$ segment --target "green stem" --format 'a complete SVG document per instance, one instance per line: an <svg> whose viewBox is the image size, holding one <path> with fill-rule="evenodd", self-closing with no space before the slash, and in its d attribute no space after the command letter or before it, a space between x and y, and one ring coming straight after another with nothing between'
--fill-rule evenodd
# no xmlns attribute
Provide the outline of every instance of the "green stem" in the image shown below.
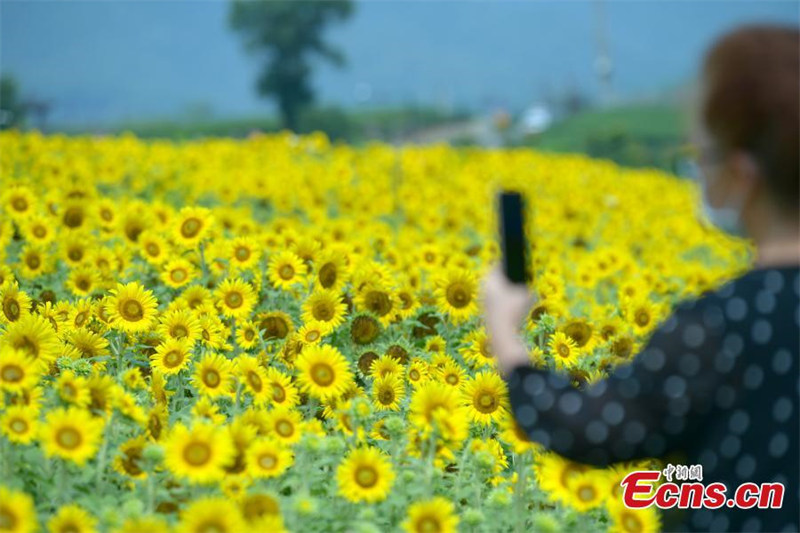
<svg viewBox="0 0 800 533"><path fill-rule="evenodd" d="M113 417L113 411L108 417L105 424L103 441L99 453L97 461L97 467L95 479L95 484L99 486L103 479L106 464L108 443L111 438L111 434Z"/></svg>

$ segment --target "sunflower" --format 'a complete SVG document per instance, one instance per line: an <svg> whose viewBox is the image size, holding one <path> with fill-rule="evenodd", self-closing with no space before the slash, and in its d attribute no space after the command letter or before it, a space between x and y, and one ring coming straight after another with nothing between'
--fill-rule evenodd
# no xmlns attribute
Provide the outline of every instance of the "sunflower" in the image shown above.
<svg viewBox="0 0 800 533"><path fill-rule="evenodd" d="M376 318L366 313L361 313L352 318L350 325L350 337L353 342L358 345L365 345L370 344L377 339L381 332L381 324Z"/></svg>
<svg viewBox="0 0 800 533"><path fill-rule="evenodd" d="M35 213L37 204L37 195L28 186L18 184L6 188L2 196L2 202L6 212L15 220L25 220Z"/></svg>
<svg viewBox="0 0 800 533"><path fill-rule="evenodd" d="M257 358L243 355L240 355L235 361L236 372L241 382L245 385L245 390L253 396L253 402L258 405L268 402L273 391L269 384L266 371L260 364Z"/></svg>
<svg viewBox="0 0 800 533"><path fill-rule="evenodd" d="M248 531L243 518L241 512L234 502L220 497L206 497L195 500L180 512L180 518L176 528L176 533L240 533Z"/></svg>
<svg viewBox="0 0 800 533"><path fill-rule="evenodd" d="M254 531L268 531L278 533L284 532L279 504L276 498L270 495L261 493L251 493L243 497L239 504L244 518Z"/></svg>
<svg viewBox="0 0 800 533"><path fill-rule="evenodd" d="M326 324L332 329L341 324L344 320L347 308L340 293L334 290L328 289L318 289L310 294L303 304L302 308L303 312L302 317L304 322L318 321Z"/></svg>
<svg viewBox="0 0 800 533"><path fill-rule="evenodd" d="M628 507L620 500L618 501L608 501L607 505L609 516L611 519L611 525L607 532L612 533L655 533L661 530L661 523L658 511L653 507L648 507L640 509L632 509Z"/></svg>
<svg viewBox="0 0 800 533"><path fill-rule="evenodd" d="M19 444L29 444L36 437L38 425L38 411L35 407L22 405L13 405L5 408L5 412L0 417L0 430L11 442Z"/></svg>
<svg viewBox="0 0 800 533"><path fill-rule="evenodd" d="M579 475L588 471L589 467L583 464L570 461L552 452L546 452L541 455L534 467L535 475L539 485L548 495L551 500L567 503L571 497L570 490L571 481Z"/></svg>
<svg viewBox="0 0 800 533"><path fill-rule="evenodd" d="M276 440L261 438L251 445L247 451L246 456L247 471L250 476L257 478L268 478L280 476L284 472L292 465L293 459L292 453L287 447Z"/></svg>
<svg viewBox="0 0 800 533"><path fill-rule="evenodd" d="M457 389L463 384L466 377L466 370L454 360L447 360L441 368L437 369L436 372L441 383L442 383Z"/></svg>
<svg viewBox="0 0 800 533"><path fill-rule="evenodd" d="M409 508L407 517L402 525L406 532L411 533L426 533L430 532L445 533L456 533L459 520L455 512L455 507L452 502L442 497L434 497L433 499L412 504Z"/></svg>
<svg viewBox="0 0 800 533"><path fill-rule="evenodd" d="M346 282L348 276L346 255L341 250L335 250L327 249L321 252L314 262L314 278L317 285L322 289L340 290Z"/></svg>
<svg viewBox="0 0 800 533"><path fill-rule="evenodd" d="M68 459L81 466L94 455L102 438L103 426L103 419L91 416L88 410L75 407L54 409L47 414L44 422L40 429L39 437L44 451L47 456L58 456L64 459Z"/></svg>
<svg viewBox="0 0 800 533"><path fill-rule="evenodd" d="M394 290L388 286L388 282L378 282L373 280L365 284L358 292L355 302L357 307L372 314L384 325L388 325L396 316L396 312L399 307L399 301Z"/></svg>
<svg viewBox="0 0 800 533"><path fill-rule="evenodd" d="M313 397L323 400L327 398L340 396L353 379L353 375L349 367L349 363L337 348L329 345L310 345L303 350L296 362L296 366L298 371L297 380L301 388Z"/></svg>
<svg viewBox="0 0 800 533"><path fill-rule="evenodd" d="M188 206L181 209L172 224L175 241L187 248L192 248L199 244L208 233L213 222L213 217L208 209L200 207L190 207Z"/></svg>
<svg viewBox="0 0 800 533"><path fill-rule="evenodd" d="M261 256L261 251L256 240L250 237L244 236L233 239L230 243L228 256L230 264L238 271L247 270L252 268L257 265Z"/></svg>
<svg viewBox="0 0 800 533"><path fill-rule="evenodd" d="M20 350L8 346L0 347L0 389L13 393L18 393L36 386L41 376L43 368L33 359Z"/></svg>
<svg viewBox="0 0 800 533"><path fill-rule="evenodd" d="M101 357L109 354L108 348L110 343L104 336L87 329L82 328L80 329L74 329L65 333L64 338L68 344L75 348L80 357L89 358Z"/></svg>
<svg viewBox="0 0 800 533"><path fill-rule="evenodd" d="M551 337L548 344L550 352L557 367L567 369L574 367L579 356L579 351L574 341L563 332L557 331Z"/></svg>
<svg viewBox="0 0 800 533"><path fill-rule="evenodd" d="M224 467L233 459L235 451L229 433L226 429L217 427L210 423L195 422L190 429L181 423L175 424L164 443L165 455L165 465L175 476L183 478L194 483L204 483L222 480L225 474Z"/></svg>
<svg viewBox="0 0 800 533"><path fill-rule="evenodd" d="M645 335L651 331L656 327L663 316L664 312L664 306L656 304L646 297L623 298L622 307L623 315L626 321L631 327L635 333L641 336Z"/></svg>
<svg viewBox="0 0 800 533"><path fill-rule="evenodd" d="M237 344L244 350L250 350L260 343L259 331L255 323L249 319L239 324L237 324L236 339Z"/></svg>
<svg viewBox="0 0 800 533"><path fill-rule="evenodd" d="M293 332L294 326L291 317L283 311L271 311L260 313L256 317L256 322L260 331L262 332L262 337L265 341L285 339Z"/></svg>
<svg viewBox="0 0 800 533"><path fill-rule="evenodd" d="M72 405L83 408L88 407L91 402L91 394L88 384L88 380L84 377L76 375L72 370L64 370L55 382L54 387L61 399L65 402Z"/></svg>
<svg viewBox="0 0 800 533"><path fill-rule="evenodd" d="M13 490L0 485L0 524L4 533L32 533L38 529L38 526L33 498L25 492Z"/></svg>
<svg viewBox="0 0 800 533"><path fill-rule="evenodd" d="M228 329L218 316L209 314L204 314L199 316L200 336L201 344L207 347L218 350L223 349L227 346L226 339L228 336Z"/></svg>
<svg viewBox="0 0 800 533"><path fill-rule="evenodd" d="M30 297L24 292L19 290L18 285L14 282L9 282L0 292L0 323L6 324L18 321L19 320L30 313L31 303Z"/></svg>
<svg viewBox="0 0 800 533"><path fill-rule="evenodd" d="M198 272L194 264L183 258L176 258L166 262L162 268L160 278L167 286L174 288L179 288L188 284L198 276Z"/></svg>
<svg viewBox="0 0 800 533"><path fill-rule="evenodd" d="M119 454L113 459L113 468L122 475L135 479L143 479L147 477L147 473L142 467L143 453L146 442L146 438L141 434L140 436L130 439L123 443L119 447Z"/></svg>
<svg viewBox="0 0 800 533"><path fill-rule="evenodd" d="M446 313L454 323L460 323L474 316L477 312L477 296L478 284L475 275L472 271L464 269L451 269L446 270L437 281L436 295L438 307L442 312Z"/></svg>
<svg viewBox="0 0 800 533"><path fill-rule="evenodd" d="M60 354L62 349L56 333L47 319L35 314L31 314L23 317L19 320L8 325L5 334L0 340L1 345L18 349L37 361L44 368L48 368Z"/></svg>
<svg viewBox="0 0 800 533"><path fill-rule="evenodd" d="M302 416L297 410L282 406L277 406L266 414L264 418L265 424L270 435L279 441L287 444L293 444L300 440L302 436L301 430Z"/></svg>
<svg viewBox="0 0 800 533"><path fill-rule="evenodd" d="M231 362L220 354L210 353L204 356L196 364L192 378L192 382L201 394L213 397L230 394L229 385L233 375L233 366Z"/></svg>
<svg viewBox="0 0 800 533"><path fill-rule="evenodd" d="M186 338L169 338L157 346L154 354L151 355L151 364L152 368L166 375L176 374L188 366L191 356L192 343Z"/></svg>
<svg viewBox="0 0 800 533"><path fill-rule="evenodd" d="M213 299L210 290L201 285L191 285L184 290L179 298L183 302L192 310L196 310L203 307L206 304L211 303Z"/></svg>
<svg viewBox="0 0 800 533"><path fill-rule="evenodd" d="M238 318L248 318L257 301L257 295L250 284L238 278L227 279L220 284L216 291L217 305L223 315L227 317Z"/></svg>
<svg viewBox="0 0 800 533"><path fill-rule="evenodd" d="M389 458L377 448L366 446L352 450L338 467L337 474L339 493L351 502L376 502L384 500L390 491L395 475Z"/></svg>
<svg viewBox="0 0 800 533"><path fill-rule="evenodd" d="M299 394L290 377L274 367L269 367L266 371L266 384L269 388L270 392L270 399L273 405L283 405L291 408L299 402Z"/></svg>
<svg viewBox="0 0 800 533"><path fill-rule="evenodd" d="M101 277L94 266L84 264L71 270L65 285L75 295L81 297L90 295L100 289Z"/></svg>
<svg viewBox="0 0 800 533"><path fill-rule="evenodd" d="M464 346L459 351L464 358L473 368L490 367L494 367L495 363L493 354L491 353L487 334L483 328L471 330L464 338L463 341Z"/></svg>
<svg viewBox="0 0 800 533"><path fill-rule="evenodd" d="M413 358L410 362L407 368L406 377L409 383L415 388L417 388L429 378L429 368L427 363L423 360L418 358Z"/></svg>
<svg viewBox="0 0 800 533"><path fill-rule="evenodd" d="M267 272L269 279L276 288L283 289L288 289L293 285L299 283L303 283L307 274L307 266L299 256L289 250L284 250L273 255L269 261Z"/></svg>
<svg viewBox="0 0 800 533"><path fill-rule="evenodd" d="M373 403L378 410L391 410L396 411L400 409L400 403L404 397L405 393L404 384L402 378L390 373L388 376L376 378L373 383L372 390Z"/></svg>
<svg viewBox="0 0 800 533"><path fill-rule="evenodd" d="M371 364L369 368L369 375L376 377L398 376L403 374L403 367L397 359L389 355L384 355L375 359Z"/></svg>
<svg viewBox="0 0 800 533"><path fill-rule="evenodd" d="M158 303L152 292L137 282L132 282L124 284L118 283L116 289L110 291L112 296L107 310L113 327L129 332L140 332L148 330L151 326L156 316L156 308Z"/></svg>
<svg viewBox="0 0 800 533"><path fill-rule="evenodd" d="M587 471L575 475L570 478L567 483L568 489L566 503L580 512L586 512L603 504L605 499L606 492L604 489L604 485L607 481L605 472Z"/></svg>
<svg viewBox="0 0 800 533"><path fill-rule="evenodd" d="M200 322L195 315L190 309L174 309L163 313L159 319L159 325L157 328L157 332L164 337L168 337L176 339L185 339L192 344L199 339L201 332Z"/></svg>
<svg viewBox="0 0 800 533"><path fill-rule="evenodd" d="M508 402L505 383L500 376L493 372L485 371L478 373L464 384L462 391L463 402L467 406L471 419L483 425L488 425L504 416L508 409Z"/></svg>
<svg viewBox="0 0 800 533"><path fill-rule="evenodd" d="M589 321L584 318L572 318L563 324L559 329L574 341L577 348L584 353L590 353L594 348L597 343L597 334L596 330Z"/></svg>

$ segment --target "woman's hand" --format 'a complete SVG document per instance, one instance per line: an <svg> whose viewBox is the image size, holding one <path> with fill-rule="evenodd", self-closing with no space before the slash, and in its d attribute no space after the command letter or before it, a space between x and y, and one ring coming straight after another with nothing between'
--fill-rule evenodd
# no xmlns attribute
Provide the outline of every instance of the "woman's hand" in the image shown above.
<svg viewBox="0 0 800 533"><path fill-rule="evenodd" d="M535 301L535 297L525 285L510 282L499 265L494 267L484 279L482 285L482 298L484 310L484 318L491 349L496 359L499 371L505 376L517 366L524 365L530 363L527 349L519 334L520 327L531 306Z"/></svg>

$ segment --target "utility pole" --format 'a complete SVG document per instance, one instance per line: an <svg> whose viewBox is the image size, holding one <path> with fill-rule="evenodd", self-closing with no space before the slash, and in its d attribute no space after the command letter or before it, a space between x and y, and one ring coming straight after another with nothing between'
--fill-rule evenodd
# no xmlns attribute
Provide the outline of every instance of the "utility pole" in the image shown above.
<svg viewBox="0 0 800 533"><path fill-rule="evenodd" d="M594 67L600 84L600 101L602 106L606 106L612 103L614 98L612 84L612 78L614 66L610 55L608 43L606 22L604 0L595 0L594 5L594 12L596 39L597 54Z"/></svg>

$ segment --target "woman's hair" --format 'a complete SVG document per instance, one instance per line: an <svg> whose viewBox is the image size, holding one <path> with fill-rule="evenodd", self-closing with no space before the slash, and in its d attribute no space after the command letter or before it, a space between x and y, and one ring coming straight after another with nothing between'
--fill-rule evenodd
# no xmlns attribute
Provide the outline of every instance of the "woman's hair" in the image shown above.
<svg viewBox="0 0 800 533"><path fill-rule="evenodd" d="M705 57L703 71L706 92L701 111L706 126L723 151L745 150L755 158L767 182L768 189L774 198L787 209L796 213L800 208L800 77L800 32L798 28L767 25L755 25L740 28L725 35L714 44Z"/></svg>

